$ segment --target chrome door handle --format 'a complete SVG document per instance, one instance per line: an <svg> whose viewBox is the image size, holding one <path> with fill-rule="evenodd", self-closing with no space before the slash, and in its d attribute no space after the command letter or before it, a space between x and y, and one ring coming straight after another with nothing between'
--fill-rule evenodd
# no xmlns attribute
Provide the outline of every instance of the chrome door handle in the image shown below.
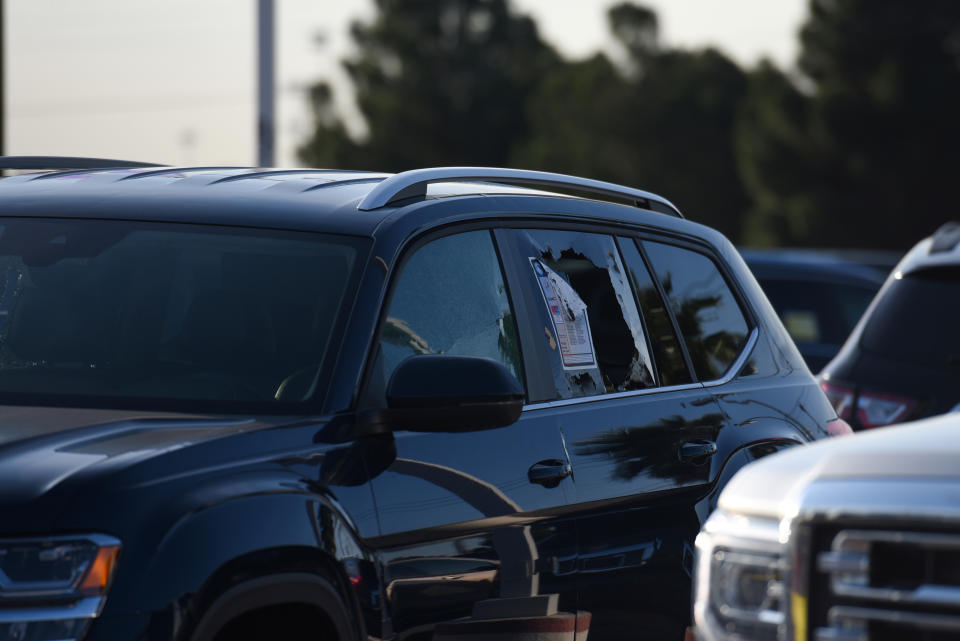
<svg viewBox="0 0 960 641"><path fill-rule="evenodd" d="M536 463L531 466L528 471L528 478L531 483L539 484L547 488L557 487L562 480L572 474L572 466L568 463L560 459L547 459Z"/></svg>
<svg viewBox="0 0 960 641"><path fill-rule="evenodd" d="M696 464L700 464L704 463L717 452L717 446L715 442L709 441L691 441L682 444L679 449L678 454L681 461Z"/></svg>

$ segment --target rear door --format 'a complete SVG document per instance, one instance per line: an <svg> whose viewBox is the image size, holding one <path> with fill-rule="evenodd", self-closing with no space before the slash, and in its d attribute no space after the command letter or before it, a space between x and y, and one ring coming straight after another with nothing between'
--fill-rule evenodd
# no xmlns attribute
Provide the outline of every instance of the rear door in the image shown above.
<svg viewBox="0 0 960 641"><path fill-rule="evenodd" d="M591 612L590 639L680 639L689 621L693 541L706 514L706 495L728 452L717 451L727 421L702 380L722 377L741 362L751 330L714 261L705 254L677 245L654 244L625 236L569 229L511 229L500 232L504 254L510 256L511 273L529 306L526 316L536 323L528 354L542 366L528 374L548 381L546 394L524 410L526 420L558 429L572 463L577 517L578 554L575 566L579 591L578 609ZM648 248L659 271L649 269Z"/></svg>

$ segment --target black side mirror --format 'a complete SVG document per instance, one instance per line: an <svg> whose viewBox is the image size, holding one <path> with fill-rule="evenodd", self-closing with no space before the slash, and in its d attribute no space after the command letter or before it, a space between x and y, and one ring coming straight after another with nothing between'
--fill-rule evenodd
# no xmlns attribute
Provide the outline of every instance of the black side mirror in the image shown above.
<svg viewBox="0 0 960 641"><path fill-rule="evenodd" d="M443 355L420 355L407 358L398 365L390 379L387 389L387 420L392 430L455 432L491 429L510 425L520 418L524 400L524 392L520 383L501 363L484 358Z"/></svg>

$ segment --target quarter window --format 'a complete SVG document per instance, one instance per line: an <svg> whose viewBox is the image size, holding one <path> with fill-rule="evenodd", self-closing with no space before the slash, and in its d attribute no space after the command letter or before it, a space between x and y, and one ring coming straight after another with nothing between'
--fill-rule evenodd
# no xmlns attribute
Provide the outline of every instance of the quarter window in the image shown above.
<svg viewBox="0 0 960 641"><path fill-rule="evenodd" d="M731 290L714 262L705 255L673 245L644 241L643 246L653 269L662 285L678 324L696 373L700 380L719 379L731 366L744 348L749 330L748 324Z"/></svg>
<svg viewBox="0 0 960 641"><path fill-rule="evenodd" d="M399 363L409 356L421 354L445 354L484 357L499 361L522 382L523 374L515 321L510 305L499 261L489 231L484 230L458 234L433 241L419 249L402 268L379 340L387 379Z"/></svg>

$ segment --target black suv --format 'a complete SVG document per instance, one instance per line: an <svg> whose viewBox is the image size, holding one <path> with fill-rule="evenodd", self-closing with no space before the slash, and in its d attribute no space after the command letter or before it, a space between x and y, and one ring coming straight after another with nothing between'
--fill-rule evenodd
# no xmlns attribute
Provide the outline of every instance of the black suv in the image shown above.
<svg viewBox="0 0 960 641"><path fill-rule="evenodd" d="M20 175L0 180L0 638L43 640L428 639L443 621L478 622L484 635L546 621L537 631L589 632L591 640L681 639L689 622L693 542L727 478L754 457L825 436L842 425L735 249L717 232L683 219L673 205L653 193L549 173L483 168L424 169L393 175L351 171L152 167L67 159L8 158L5 167L97 167ZM530 187L568 190L598 199L548 193Z"/></svg>
<svg viewBox="0 0 960 641"><path fill-rule="evenodd" d="M960 334L955 330L960 314L960 223L952 222L944 225L931 236L919 242L896 266L839 353L821 373L822 385L839 413L857 430L897 423L960 409Z"/></svg>

